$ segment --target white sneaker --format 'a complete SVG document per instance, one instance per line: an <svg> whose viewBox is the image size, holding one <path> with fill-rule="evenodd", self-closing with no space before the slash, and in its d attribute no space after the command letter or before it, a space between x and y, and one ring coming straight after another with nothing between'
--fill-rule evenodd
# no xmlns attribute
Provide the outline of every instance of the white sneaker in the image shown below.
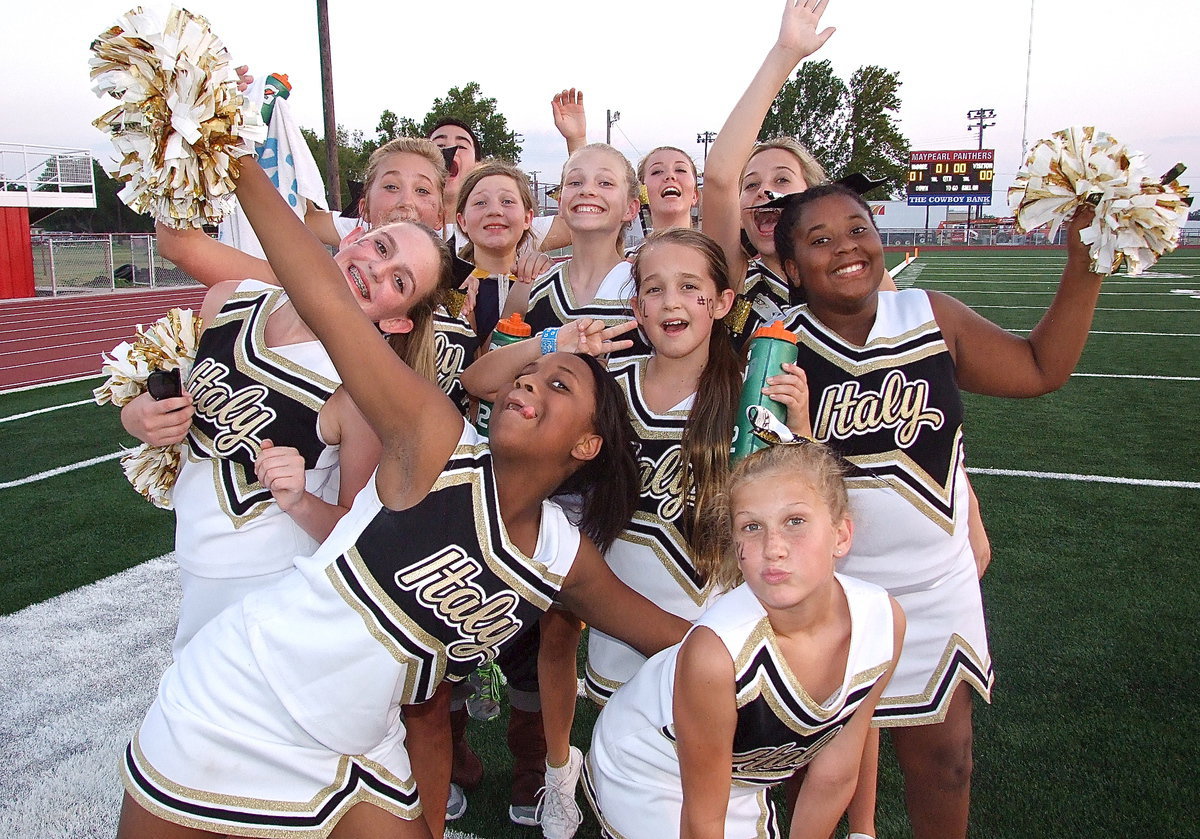
<svg viewBox="0 0 1200 839"><path fill-rule="evenodd" d="M571 746L567 764L561 767L552 767L547 763L545 785L539 792L539 800L536 813L545 839L572 839L582 821L582 815L575 799L575 791L583 765L583 755L579 748Z"/></svg>
<svg viewBox="0 0 1200 839"><path fill-rule="evenodd" d="M462 787L458 784L452 782L449 787L449 793L446 808L446 821L451 821L456 820L463 816L467 809L467 799Z"/></svg>

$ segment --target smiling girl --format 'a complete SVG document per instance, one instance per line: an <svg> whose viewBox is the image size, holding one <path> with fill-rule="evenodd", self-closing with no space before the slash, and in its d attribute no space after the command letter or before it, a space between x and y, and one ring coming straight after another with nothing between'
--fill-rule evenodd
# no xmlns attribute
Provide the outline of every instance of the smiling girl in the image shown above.
<svg viewBox="0 0 1200 839"><path fill-rule="evenodd" d="M604 557L619 579L664 609L689 621L697 618L715 594L712 583L721 556L720 535L712 530L704 513L725 487L736 406L742 383L740 367L722 320L734 300L724 259L718 244L696 230L673 228L652 234L639 249L633 268L635 295L630 305L653 351L612 360L608 369L623 391L638 443L640 488L638 509ZM571 616L554 612L559 632L543 645L540 658L548 745L546 783L541 824L548 839L572 836L582 817L573 798L583 754L569 743L575 705L573 678L578 637ZM643 654L595 626L590 629L585 687L590 698L602 705L645 661ZM492 352L469 370L464 381L484 399L540 351L534 340ZM789 419L801 424L796 432L808 434L807 403L802 372L790 365L784 375L772 379L765 393L789 407ZM574 341L576 333L601 326L584 319L562 328L556 339ZM601 330L597 349L609 349L625 325ZM570 680L572 691L561 689Z"/></svg>
<svg viewBox="0 0 1200 839"><path fill-rule="evenodd" d="M646 187L652 230L659 231L675 228L692 228L692 210L698 205L699 197L695 162L683 150L670 146L662 146L653 150L640 161L637 171L639 181Z"/></svg>
<svg viewBox="0 0 1200 839"><path fill-rule="evenodd" d="M839 564L839 571L885 586L906 610L909 629L895 675L878 707L878 724L888 728L904 777L909 815L916 839L966 836L972 763L972 690L989 700L994 677L986 636L977 569L967 535L968 486L963 459L963 409L959 388L995 396L1032 397L1057 389L1067 381L1083 350L1100 288L1100 277L1090 272L1088 250L1078 235L1090 220L1090 212L1080 212L1069 225L1066 267L1052 304L1026 339L1006 332L949 296L919 289L880 293L884 275L882 244L869 207L856 192L829 183L790 198L775 229L776 245L790 280L803 288L808 302L792 310L786 326L798 336L799 360L808 377L813 435L868 471L849 481L857 526L854 545Z"/></svg>
<svg viewBox="0 0 1200 839"><path fill-rule="evenodd" d="M361 309L344 271L292 214L260 168L248 162L237 178L243 206L296 309L317 334L384 448L377 471L321 548L278 583L253 593L206 625L165 675L157 699L127 751L123 767L126 791L118 837L276 836L281 824L293 835L426 839L440 830L449 764L428 749L406 745L407 706L431 699L443 681L459 682L520 636L555 599L650 654L682 637L684 624L628 590L606 568L592 539L607 545L632 507L634 485L613 480L634 470L619 395L596 362L583 356L554 352L527 366L498 399L487 445L434 385L416 374L387 347ZM427 228L405 223L395 230L416 288L437 287L449 272L441 241ZM572 492L580 498L580 526L573 525L550 496ZM429 807L434 832L422 817L422 803Z"/></svg>
<svg viewBox="0 0 1200 839"><path fill-rule="evenodd" d="M268 263L216 242L200 231L159 227L163 253L210 286L200 312L205 324L191 376L181 397L156 401L145 393L122 408L122 423L132 436L154 445L186 444L173 494L176 511L176 552L183 592L174 650L177 654L203 624L248 592L267 585L291 571L295 557L311 553L346 511L379 460L379 441L343 387L329 357L277 283ZM362 311L389 339L399 354L430 378L434 376L432 327L437 296L437 275L418 276L407 260L414 233L383 224L366 233L358 229L345 237L335 262ZM410 152L395 153L405 160L383 162L436 193L443 175L435 149L433 159ZM409 196L388 208L389 215L416 212L420 202ZM242 269L252 278L239 282L222 281ZM397 176L379 172L378 184Z"/></svg>

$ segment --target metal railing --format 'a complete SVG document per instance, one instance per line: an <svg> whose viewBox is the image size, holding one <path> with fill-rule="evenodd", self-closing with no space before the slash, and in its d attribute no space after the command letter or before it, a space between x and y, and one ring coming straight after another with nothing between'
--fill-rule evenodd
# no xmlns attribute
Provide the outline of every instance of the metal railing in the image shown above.
<svg viewBox="0 0 1200 839"><path fill-rule="evenodd" d="M155 234L89 234L40 232L31 236L35 288L38 296L59 296L64 294L109 291L125 288L161 288L194 284L195 280L158 254Z"/></svg>
<svg viewBox="0 0 1200 839"><path fill-rule="evenodd" d="M96 207L94 176L91 151L86 149L0 142L0 207L91 208Z"/></svg>

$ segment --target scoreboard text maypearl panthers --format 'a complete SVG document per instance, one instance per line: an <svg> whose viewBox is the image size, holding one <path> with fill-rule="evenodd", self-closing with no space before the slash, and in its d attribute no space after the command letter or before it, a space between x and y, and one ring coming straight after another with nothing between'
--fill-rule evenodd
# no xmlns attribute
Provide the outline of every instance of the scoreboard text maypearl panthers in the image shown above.
<svg viewBox="0 0 1200 839"><path fill-rule="evenodd" d="M944 204L990 204L992 200L992 184L994 172L994 149L952 151L925 151L911 152L906 191L907 203L911 205Z"/></svg>

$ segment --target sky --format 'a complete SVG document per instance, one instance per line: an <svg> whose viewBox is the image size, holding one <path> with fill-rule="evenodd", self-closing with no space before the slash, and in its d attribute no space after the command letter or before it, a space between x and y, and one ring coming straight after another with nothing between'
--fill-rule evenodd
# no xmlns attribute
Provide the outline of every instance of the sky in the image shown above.
<svg viewBox="0 0 1200 839"><path fill-rule="evenodd" d="M551 119L550 98L565 86L584 90L591 140L604 140L607 109L620 111L612 142L634 161L658 144L678 145L702 163L698 132L718 130L775 39L782 0L743 0L728 4L679 0L607 0L602 4L541 0L501 3L464 0L449 4L329 0L331 47L337 123L371 136L383 109L420 119L447 89L477 80L524 139L521 167L556 183L565 153ZM1162 0L915 0L831 0L822 23L838 30L813 60L829 59L843 79L864 63L899 71L902 84L899 121L914 150L977 148L979 137L968 129L967 111L989 107L997 113L983 146L996 149L996 195L1019 168L1024 129L1029 144L1071 124L1093 124L1149 156L1153 172L1164 172L1180 160L1193 166L1182 178L1195 194L1200 184L1200 58L1191 45L1200 33L1200 5ZM110 158L108 142L90 123L110 106L90 92L88 44L130 6L87 0L7 4L5 47L0 54L0 142L91 148L103 162ZM287 72L294 87L290 102L303 127L323 127L315 2L250 3L243 0L198 0L186 7L207 17L238 63L248 63L256 74ZM1033 18L1027 129L1023 126L1031 5ZM168 4L142 4L165 13Z"/></svg>

